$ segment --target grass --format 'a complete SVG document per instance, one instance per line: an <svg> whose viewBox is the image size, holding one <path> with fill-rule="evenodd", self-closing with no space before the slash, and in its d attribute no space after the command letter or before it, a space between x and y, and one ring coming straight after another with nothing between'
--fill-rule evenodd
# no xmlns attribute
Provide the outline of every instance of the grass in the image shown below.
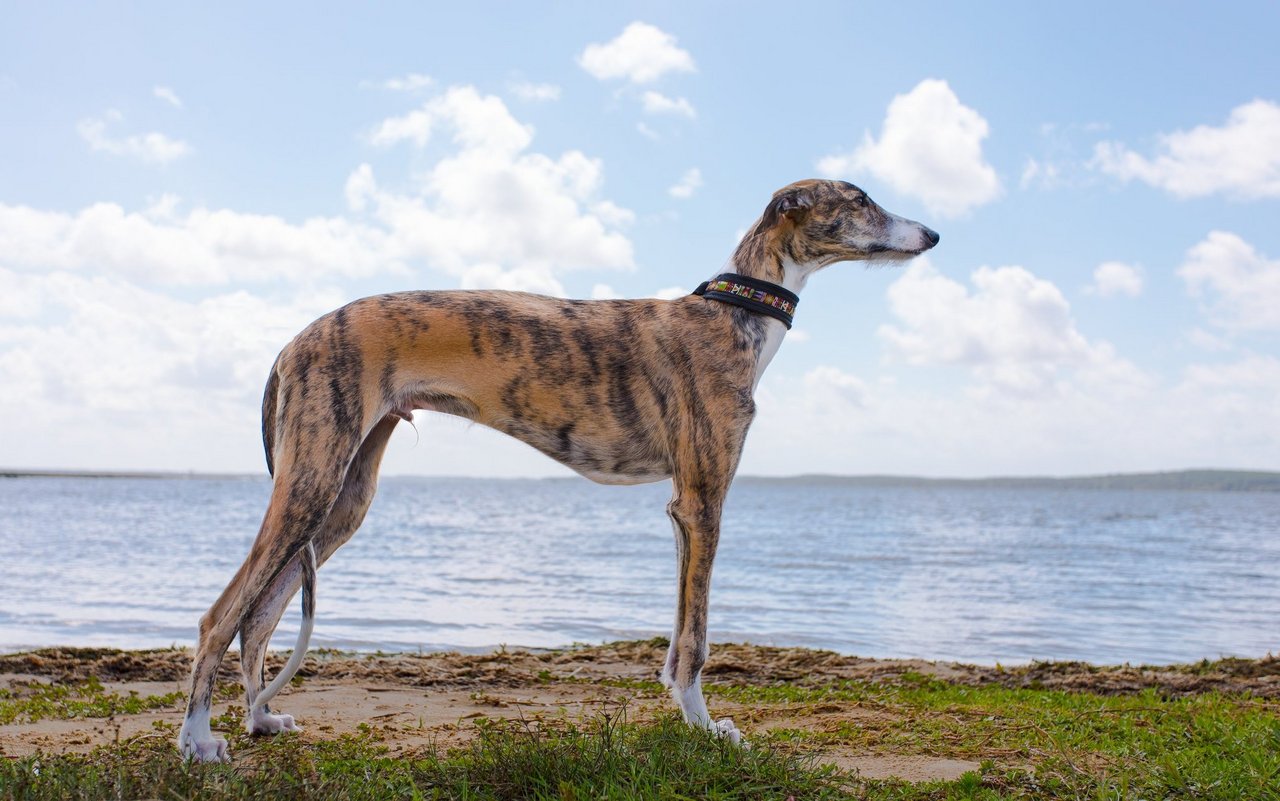
<svg viewBox="0 0 1280 801"><path fill-rule="evenodd" d="M744 750L686 727L672 716L648 725L628 724L617 715L598 717L582 726L544 727L521 722L485 721L469 745L450 751L429 750L392 759L373 731L309 745L290 735L270 741L240 742L236 765L200 765L182 762L172 750L172 727L160 726L154 735L146 735L81 756L36 756L0 764L0 785L8 799L104 799L157 797L227 799L674 799L845 798L853 786L850 779L812 765L812 760L769 748Z"/></svg>
<svg viewBox="0 0 1280 801"><path fill-rule="evenodd" d="M109 717L116 714L135 714L152 709L169 707L184 697L178 692L162 695L142 696L134 691L125 696L106 691L98 679L91 677L85 681L68 685L34 682L22 685L19 689L0 689L0 725L35 722L44 718Z"/></svg>
<svg viewBox="0 0 1280 801"><path fill-rule="evenodd" d="M708 694L748 708L738 721L754 740L748 751L687 728L673 716L631 721L624 705L585 721L476 719L474 737L465 745L392 753L376 727L364 727L361 733L318 741L290 735L268 740L232 733L233 765L193 765L176 756L174 726L157 722L153 731L85 754L46 754L0 761L0 798L388 799L819 799L842 798L947 801L962 799L1280 799L1280 705L1245 694L1206 693L1174 698L1152 691L1111 695L1043 689L959 686L916 674L889 682L835 681L809 686L710 685ZM175 696L119 697L92 681L69 687L40 685L0 696L0 713L7 721L110 714L172 705ZM870 780L820 764L827 755L908 755L972 760L982 767L953 781L914 784L893 780ZM612 681L643 696L662 691L655 682ZM241 732L237 710L214 723L223 732ZM771 719L774 728L753 727L751 717Z"/></svg>

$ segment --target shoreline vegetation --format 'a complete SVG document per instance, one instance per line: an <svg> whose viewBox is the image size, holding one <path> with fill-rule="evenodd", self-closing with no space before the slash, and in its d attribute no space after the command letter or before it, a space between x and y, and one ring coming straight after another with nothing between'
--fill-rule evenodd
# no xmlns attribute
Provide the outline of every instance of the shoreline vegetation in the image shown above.
<svg viewBox="0 0 1280 801"><path fill-rule="evenodd" d="M1173 471L1105 474L1081 476L1002 476L978 478L954 478L887 475L864 475L852 476L817 474L778 477L745 475L737 476L736 483L798 484L874 488L996 489L1162 491L1219 491L1280 492L1280 472L1264 471L1204 469L1189 469ZM0 468L0 479L43 478L140 479L171 480L254 480L268 478L264 473L212 473L169 471L106 471ZM554 481L576 480L573 476L530 479L388 475L384 479L395 481L434 480L465 481Z"/></svg>
<svg viewBox="0 0 1280 801"><path fill-rule="evenodd" d="M35 799L78 797L561 799L615 798L818 799L1111 799L1140 798L1275 799L1280 790L1280 658L1228 659L1170 666L1097 666L1075 662L986 667L915 660L873 660L808 649L729 644L713 646L704 681L713 716L734 718L753 746L745 751L681 724L656 676L667 642L659 639L550 650L496 650L485 654L312 652L277 705L297 717L305 731L274 738L247 737L235 654L227 655L220 673L215 729L230 740L232 764L194 766L179 759L173 744L181 720L190 652L184 649L133 651L58 647L0 657L0 798ZM280 668L288 653L272 653L267 672Z"/></svg>

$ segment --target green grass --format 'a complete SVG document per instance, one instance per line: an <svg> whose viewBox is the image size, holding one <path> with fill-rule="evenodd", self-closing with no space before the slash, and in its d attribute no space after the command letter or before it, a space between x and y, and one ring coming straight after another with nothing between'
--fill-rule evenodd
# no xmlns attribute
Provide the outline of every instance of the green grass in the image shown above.
<svg viewBox="0 0 1280 801"><path fill-rule="evenodd" d="M47 754L0 761L0 797L18 799L100 798L315 799L810 799L849 798L944 801L955 799L1280 799L1280 705L1245 695L1204 694L1172 699L1151 691L1122 695L950 685L924 676L906 676L891 683L833 682L815 687L714 685L707 689L715 699L744 705L775 725L767 734L741 714L738 721L754 741L747 751L686 727L672 715L646 721L627 720L624 707L585 722L477 720L476 736L465 746L391 754L376 729L319 742L289 736L255 740L241 733L236 711L214 724L231 735L234 765L185 764L174 751L174 727L158 723L153 732L80 755ZM919 784L867 780L820 765L820 753L908 755L970 759L983 767L954 781ZM35 695L0 700L0 709L19 718L97 714L120 704L172 704L173 697L122 698L85 684L59 695L43 688ZM647 693L661 690L654 682L610 682Z"/></svg>
<svg viewBox="0 0 1280 801"><path fill-rule="evenodd" d="M46 718L103 718L118 714L135 714L152 709L170 707L184 697L180 691L163 695L142 696L134 691L125 696L112 692L107 692L96 678L91 677L85 681L69 685L36 682L21 685L16 689L0 689L0 725L15 723L30 723Z"/></svg>
<svg viewBox="0 0 1280 801"><path fill-rule="evenodd" d="M509 721L484 721L469 746L451 751L430 751L392 758L373 732L309 745L292 736L250 742L239 736L236 765L194 765L181 761L172 749L172 726L84 756L40 756L0 763L0 783L7 799L105 799L151 797L230 799L409 799L676 799L845 798L853 784L829 769L813 767L811 759L768 748L744 750L687 727L672 717L647 725L626 724L617 716L602 716L583 726L548 727Z"/></svg>

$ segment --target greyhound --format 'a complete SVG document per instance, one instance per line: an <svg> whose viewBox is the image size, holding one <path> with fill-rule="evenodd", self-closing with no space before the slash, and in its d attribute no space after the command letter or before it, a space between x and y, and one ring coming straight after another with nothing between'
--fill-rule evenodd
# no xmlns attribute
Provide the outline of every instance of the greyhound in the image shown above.
<svg viewBox="0 0 1280 801"><path fill-rule="evenodd" d="M241 669L249 710L245 726L256 735L298 730L292 716L272 713L266 704L290 680L302 662L313 625L316 571L358 529L375 492L378 467L392 430L419 409L461 416L514 436L595 482L629 485L671 478L674 496L666 507L675 533L678 573L675 625L661 676L688 723L739 742L742 736L731 720L712 721L700 686L701 671L706 659L708 594L722 507L755 412L754 389L790 327L799 293L813 272L841 261L904 261L937 245L940 235L919 223L888 213L852 183L806 179L779 190L735 250L724 272L676 300L570 300L506 291L415 291L359 299L314 321L280 352L267 381L262 410L263 442L274 485L264 518L249 555L200 622L186 715L178 740L182 753L198 761L227 761L227 742L211 733L210 716L218 666L237 632L241 639ZM301 588L304 620L290 661L265 687L265 650L287 604Z"/></svg>

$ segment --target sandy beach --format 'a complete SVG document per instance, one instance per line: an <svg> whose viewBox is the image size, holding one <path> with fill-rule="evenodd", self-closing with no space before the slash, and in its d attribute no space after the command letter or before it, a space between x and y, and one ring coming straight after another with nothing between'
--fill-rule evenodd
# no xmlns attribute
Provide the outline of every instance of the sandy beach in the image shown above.
<svg viewBox="0 0 1280 801"><path fill-rule="evenodd" d="M328 652L310 653L293 686L284 691L275 706L295 716L303 727L302 739L320 741L356 731L373 732L394 754L467 742L480 719L579 720L624 709L628 720L645 721L672 711L664 691L654 683L666 647L661 641L640 641L550 651L500 650L480 655L452 653L371 655ZM1040 663L1017 667L984 667L913 660L874 660L804 649L718 644L705 671L713 716L734 718L749 736L778 729L837 730L852 723L878 728L894 713L873 703L850 701L733 703L717 696L714 687L817 687L841 681L912 684L931 679L954 685L1009 687L1124 695L1153 690L1166 699L1212 692L1247 693L1260 699L1280 699L1280 660L1271 657L1168 667L1098 667L1080 663ZM100 745L140 736L171 738L181 720L190 653L185 650L126 651L66 648L0 656L0 686L12 700L48 693L51 686L80 687L96 679L105 695L149 700L142 711L93 717L51 714L34 720L21 714L0 727L0 754L15 758L36 753L87 752ZM894 777L911 781L950 780L977 768L980 761L834 745L820 752L819 760L870 778ZM224 662L215 714L238 719L243 710L234 651ZM994 749L978 757L998 762L1010 756ZM277 669L288 654L272 654L270 666Z"/></svg>

